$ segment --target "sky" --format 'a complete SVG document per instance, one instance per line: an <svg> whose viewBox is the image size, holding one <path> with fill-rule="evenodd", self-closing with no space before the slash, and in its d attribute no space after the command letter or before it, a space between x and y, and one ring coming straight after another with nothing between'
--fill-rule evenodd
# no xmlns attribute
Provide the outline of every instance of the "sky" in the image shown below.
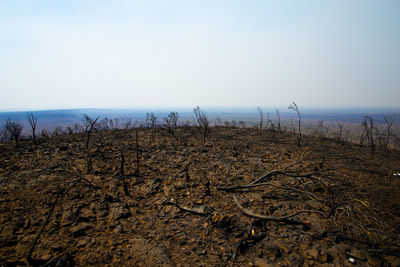
<svg viewBox="0 0 400 267"><path fill-rule="evenodd" d="M287 106L294 100L299 107L399 107L400 93L400 0L311 1L221 0L168 0L147 0L139 1L117 0L1 0L0 8L0 110L26 110L72 108L132 108L155 107L230 107Z"/></svg>

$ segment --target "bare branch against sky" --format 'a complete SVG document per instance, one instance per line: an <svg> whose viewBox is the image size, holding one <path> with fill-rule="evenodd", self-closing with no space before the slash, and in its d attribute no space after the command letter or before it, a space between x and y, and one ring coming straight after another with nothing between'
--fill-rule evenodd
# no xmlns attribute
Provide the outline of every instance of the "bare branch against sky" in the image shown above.
<svg viewBox="0 0 400 267"><path fill-rule="evenodd" d="M304 107L398 107L400 96L400 1L372 1L368 0L342 1L212 1L141 1L69 0L63 1L41 0L0 0L0 109L32 109L98 107L140 107L177 106L181 107L206 106L285 106L293 99Z"/></svg>

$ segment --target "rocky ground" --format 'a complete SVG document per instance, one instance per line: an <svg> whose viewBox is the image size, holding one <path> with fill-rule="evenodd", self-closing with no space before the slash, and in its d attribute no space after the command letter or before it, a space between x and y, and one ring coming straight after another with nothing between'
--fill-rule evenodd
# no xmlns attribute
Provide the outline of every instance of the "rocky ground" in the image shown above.
<svg viewBox="0 0 400 267"><path fill-rule="evenodd" d="M205 144L197 128L159 129L121 130L94 132L86 148L86 133L58 136L38 140L37 146L28 140L0 145L0 264L7 266L19 265L50 266L107 266L191 265L198 266L286 266L303 265L326 266L332 265L393 266L400 265L400 175L400 151L377 152L371 157L370 149L351 144L303 136L301 147L296 145L296 136L292 134L246 129L218 127L212 128ZM136 145L136 131L139 139Z"/></svg>

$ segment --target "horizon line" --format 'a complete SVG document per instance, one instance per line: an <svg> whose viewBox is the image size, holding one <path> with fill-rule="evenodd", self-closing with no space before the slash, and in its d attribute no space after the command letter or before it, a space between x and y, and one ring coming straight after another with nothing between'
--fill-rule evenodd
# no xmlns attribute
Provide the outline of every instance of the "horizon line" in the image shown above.
<svg viewBox="0 0 400 267"><path fill-rule="evenodd" d="M113 110L142 111L169 110L174 111L174 109L183 110L191 110L198 106L203 109L207 111L207 109L237 109L247 110L254 109L257 113L257 107L261 107L266 111L266 109L278 110L280 111L287 110L288 106L257 105L255 106L203 106L197 105L195 106L152 106L128 107L75 107L45 108L10 108L0 109L0 113L4 113L33 112L56 111L60 111L97 110ZM391 110L400 112L400 107L388 106L390 107L372 106L346 106L342 107L338 106L323 107L313 106L299 106L299 110L333 110L352 110L356 111L369 110L373 111L374 110Z"/></svg>

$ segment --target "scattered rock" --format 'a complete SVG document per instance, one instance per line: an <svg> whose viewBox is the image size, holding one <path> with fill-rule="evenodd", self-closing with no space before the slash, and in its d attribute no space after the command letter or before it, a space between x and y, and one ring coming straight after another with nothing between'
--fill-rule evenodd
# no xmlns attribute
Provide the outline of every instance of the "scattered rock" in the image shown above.
<svg viewBox="0 0 400 267"><path fill-rule="evenodd" d="M307 253L309 259L316 260L318 259L319 254L320 250L318 248L314 247L312 248L308 250L307 250L306 254Z"/></svg>
<svg viewBox="0 0 400 267"><path fill-rule="evenodd" d="M86 208L82 210L78 218L77 217L77 222L87 222L92 221L96 219L96 217L93 213L92 211L87 208Z"/></svg>
<svg viewBox="0 0 400 267"><path fill-rule="evenodd" d="M292 251L292 247L288 244L282 241L279 241L277 240L273 242L279 247L279 248L281 252L287 255Z"/></svg>
<svg viewBox="0 0 400 267"><path fill-rule="evenodd" d="M270 241L264 241L263 244L266 250L266 256L272 260L276 260L276 259L281 257L282 255L282 253L279 248L274 242Z"/></svg>
<svg viewBox="0 0 400 267"><path fill-rule="evenodd" d="M80 242L79 240L76 246L79 248L82 247L86 246L89 242L90 240L90 238L83 238L85 239L81 239Z"/></svg>
<svg viewBox="0 0 400 267"><path fill-rule="evenodd" d="M296 253L292 253L285 259L286 261L288 266L299 266L303 265L304 261L304 257L301 255Z"/></svg>
<svg viewBox="0 0 400 267"><path fill-rule="evenodd" d="M254 262L254 266L257 267L274 267L278 265L271 263L267 260L262 258L256 258Z"/></svg>
<svg viewBox="0 0 400 267"><path fill-rule="evenodd" d="M84 223L80 223L79 225L72 227L71 227L70 231L73 235L75 237L79 237L85 235L85 232L93 228L90 224Z"/></svg>
<svg viewBox="0 0 400 267"><path fill-rule="evenodd" d="M115 221L126 218L130 216L130 212L129 208L125 205L121 205L119 206L110 208L109 215L111 218L111 219Z"/></svg>
<svg viewBox="0 0 400 267"><path fill-rule="evenodd" d="M126 232L125 227L122 225L117 225L115 229L113 231L118 234L121 234Z"/></svg>

